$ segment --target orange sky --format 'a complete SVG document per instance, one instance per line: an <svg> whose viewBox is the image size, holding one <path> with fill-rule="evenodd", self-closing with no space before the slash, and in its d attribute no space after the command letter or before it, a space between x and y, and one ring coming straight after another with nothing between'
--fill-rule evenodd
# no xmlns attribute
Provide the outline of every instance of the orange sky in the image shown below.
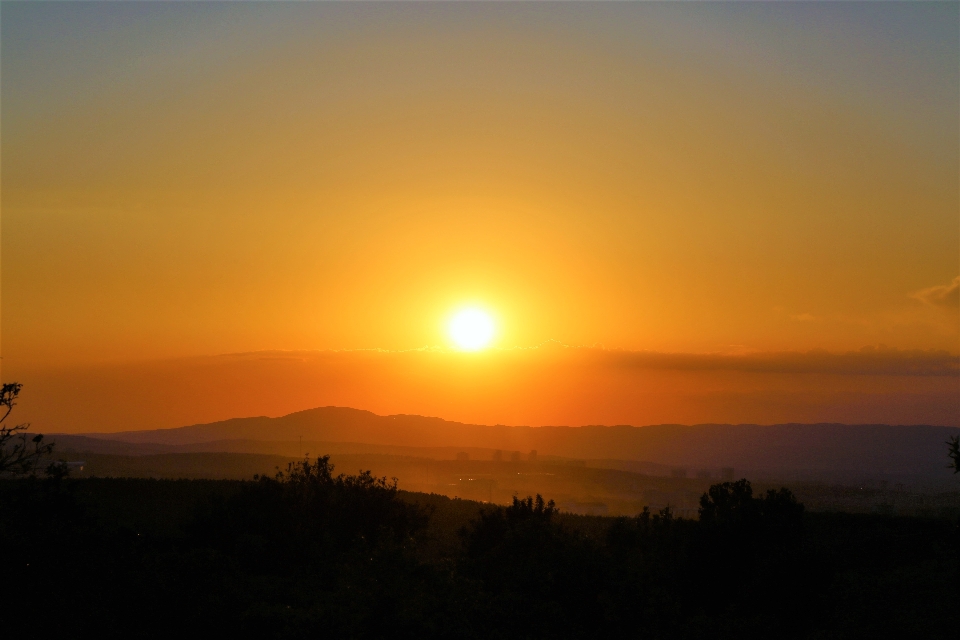
<svg viewBox="0 0 960 640"><path fill-rule="evenodd" d="M4 380L90 367L265 350L406 349L449 346L443 321L467 302L488 308L498 319L497 348L532 347L545 342L679 353L851 352L866 346L959 353L960 171L959 7L956 3L724 4L269 4L2 4L2 347ZM399 373L389 389L333 395L364 409L435 413L451 419L552 422L728 420L736 413L717 408L640 411L628 399L656 382L626 376L594 399L560 411L517 407L484 413L438 388L404 397ZM780 384L740 382L750 414L777 421L813 419L802 403L766 413L759 408ZM34 386L49 415L66 415L67 396ZM928 383L949 405L960 396L955 373ZM829 392L839 374L809 373L801 388ZM293 411L331 395L321 390L278 403ZM556 374L545 364L526 384L550 387ZM917 390L895 376L885 398ZM896 413L904 421L933 420L921 411ZM698 390L701 384L686 379L670 388ZM198 397L192 415L213 415ZM604 412L603 403L635 409Z"/></svg>

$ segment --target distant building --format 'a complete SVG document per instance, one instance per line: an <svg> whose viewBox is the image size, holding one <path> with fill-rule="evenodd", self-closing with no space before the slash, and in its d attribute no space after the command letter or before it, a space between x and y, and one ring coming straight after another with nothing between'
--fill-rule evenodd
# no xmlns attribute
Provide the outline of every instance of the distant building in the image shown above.
<svg viewBox="0 0 960 640"><path fill-rule="evenodd" d="M493 454L493 461L498 462L502 461L503 457L503 454L501 450L495 450Z"/></svg>
<svg viewBox="0 0 960 640"><path fill-rule="evenodd" d="M465 461L469 460L469 456L467 452L458 452L456 455L456 459L459 461Z"/></svg>
<svg viewBox="0 0 960 640"><path fill-rule="evenodd" d="M536 461L537 459L537 451L532 449L528 455L528 460L532 462Z"/></svg>
<svg viewBox="0 0 960 640"><path fill-rule="evenodd" d="M521 461L521 454L518 450L517 452L513 452L511 455L511 461L513 462L517 462Z"/></svg>
<svg viewBox="0 0 960 640"><path fill-rule="evenodd" d="M733 481L734 477L734 468L729 467L721 468L721 481Z"/></svg>
<svg viewBox="0 0 960 640"><path fill-rule="evenodd" d="M687 478L687 469L683 468L675 468L671 470L671 476L675 478Z"/></svg>
<svg viewBox="0 0 960 640"><path fill-rule="evenodd" d="M696 472L696 477L703 480L704 479L708 480L712 478L712 474L710 470L701 469Z"/></svg>

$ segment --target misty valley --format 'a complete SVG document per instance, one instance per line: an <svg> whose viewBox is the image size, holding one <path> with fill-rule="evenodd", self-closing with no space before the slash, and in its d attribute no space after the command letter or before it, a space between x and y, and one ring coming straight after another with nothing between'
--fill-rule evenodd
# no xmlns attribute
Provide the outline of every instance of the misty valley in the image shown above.
<svg viewBox="0 0 960 640"><path fill-rule="evenodd" d="M331 460L342 471L369 470L377 476L397 479L400 490L440 495L485 503L509 504L513 496L549 495L564 512L585 515L631 516L646 507L657 510L667 507L678 517L697 518L700 497L712 483L734 479L735 468L695 469L626 461L594 461L542 457L538 461L474 459L466 452L458 452L462 459L443 459L379 453L332 453ZM951 518L960 517L960 490L949 482L928 478L897 477L886 479L852 476L839 482L821 478L793 480L772 474L759 476L753 485L761 490L781 487L785 482L809 510ZM72 478L112 477L116 478L244 480L282 468L297 458L289 456L251 453L206 452L123 455L64 450L59 455L70 460ZM646 472L624 470L624 466L646 468Z"/></svg>

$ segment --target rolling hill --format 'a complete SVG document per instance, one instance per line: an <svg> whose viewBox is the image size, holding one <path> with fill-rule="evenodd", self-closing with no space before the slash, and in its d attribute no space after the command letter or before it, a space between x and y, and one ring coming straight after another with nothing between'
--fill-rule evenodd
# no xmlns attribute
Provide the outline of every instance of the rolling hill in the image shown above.
<svg viewBox="0 0 960 640"><path fill-rule="evenodd" d="M144 448L158 453L162 451L289 451L296 443L339 443L338 450L356 452L388 451L398 447L416 450L434 449L434 457L444 457L459 449L483 457L497 450L508 453L537 451L539 455L589 460L638 461L691 469L729 467L774 473L853 474L892 474L947 478L945 440L960 433L960 428L923 425L912 426L823 424L733 425L711 424L691 425L540 427L464 424L436 418L408 415L382 416L366 411L342 407L321 407L278 417L249 417L170 429L82 434L85 438L113 442L118 454L123 447ZM69 442L78 436L63 436Z"/></svg>

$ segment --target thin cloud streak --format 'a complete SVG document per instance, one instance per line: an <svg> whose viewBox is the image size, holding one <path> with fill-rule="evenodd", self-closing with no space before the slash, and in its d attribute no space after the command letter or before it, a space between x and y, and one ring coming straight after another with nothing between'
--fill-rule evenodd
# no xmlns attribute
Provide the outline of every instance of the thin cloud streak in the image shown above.
<svg viewBox="0 0 960 640"><path fill-rule="evenodd" d="M941 307L952 310L957 310L960 306L960 276L956 276L950 284L933 286L919 290L909 296L931 306Z"/></svg>
<svg viewBox="0 0 960 640"><path fill-rule="evenodd" d="M955 376L960 374L960 356L941 350L903 350L880 347L866 347L858 351L836 353L820 350L801 352L764 352L741 355L640 352L609 352L603 357L621 366L650 369L669 369L691 371L740 371L749 372L866 375L921 376Z"/></svg>
<svg viewBox="0 0 960 640"><path fill-rule="evenodd" d="M457 360L473 357L488 359L540 356L552 360L559 358L586 366L621 369L692 371L735 371L765 373L790 373L907 376L960 376L960 356L943 350L906 350L877 346L867 346L857 351L831 352L824 350L770 352L757 352L741 354L713 353L686 353L622 350L591 346L573 346L550 340L539 346L493 349L484 354L465 354L456 350L434 347L395 351L379 349L342 350L266 351L220 355L212 358L305 361L333 358L340 354L396 356L418 354L445 355Z"/></svg>

